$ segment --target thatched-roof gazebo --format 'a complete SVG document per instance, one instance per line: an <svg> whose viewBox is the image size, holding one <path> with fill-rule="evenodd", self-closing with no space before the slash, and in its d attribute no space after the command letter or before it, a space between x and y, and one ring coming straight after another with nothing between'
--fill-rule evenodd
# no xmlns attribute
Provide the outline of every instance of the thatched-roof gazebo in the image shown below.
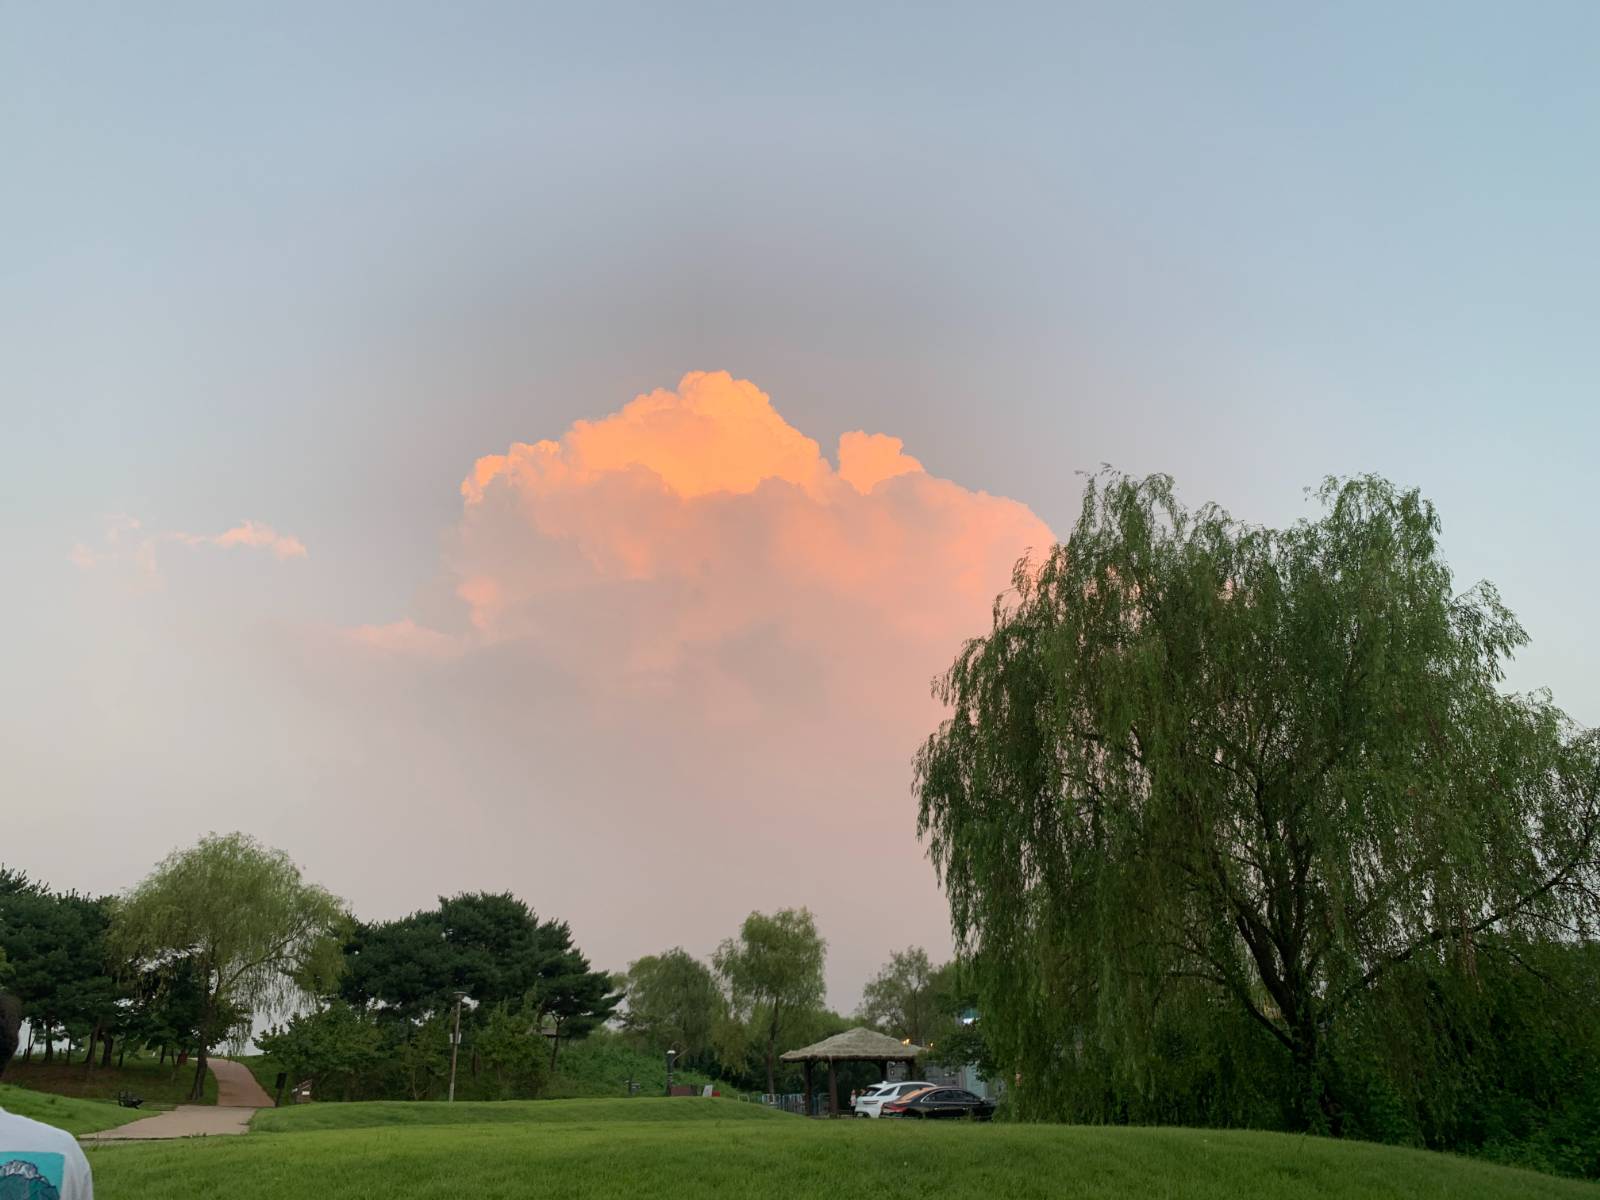
<svg viewBox="0 0 1600 1200"><path fill-rule="evenodd" d="M803 1062L805 1071L806 1115L812 1115L812 1067L815 1062L824 1061L828 1063L830 1115L838 1115L838 1102L835 1064L839 1062L870 1062L878 1064L882 1078L886 1079L889 1062L903 1062L910 1066L927 1048L901 1041L865 1027L856 1027L809 1046L789 1051L780 1056L783 1062Z"/></svg>

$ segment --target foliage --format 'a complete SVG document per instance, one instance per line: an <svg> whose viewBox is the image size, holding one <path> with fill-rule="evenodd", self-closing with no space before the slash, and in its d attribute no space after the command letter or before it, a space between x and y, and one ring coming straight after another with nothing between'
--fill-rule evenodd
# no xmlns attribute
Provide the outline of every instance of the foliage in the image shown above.
<svg viewBox="0 0 1600 1200"><path fill-rule="evenodd" d="M335 1095L352 1100L372 1076L387 1063L383 1033L376 1023L344 1002L337 999L321 1009L293 1016L285 1026L257 1035L257 1044L277 1061L289 1075L291 1087L312 1080L317 1098L330 1098Z"/></svg>
<svg viewBox="0 0 1600 1200"><path fill-rule="evenodd" d="M222 1041L243 1013L272 1011L303 991L307 979L331 977L338 969L339 931L345 920L342 904L323 888L303 882L299 869L283 852L267 848L244 834L206 836L193 848L174 852L124 898L115 918L113 940L124 958L140 961L149 969L178 972L188 963L200 978L203 997L198 1031L194 1096L203 1094L208 1049Z"/></svg>
<svg viewBox="0 0 1600 1200"><path fill-rule="evenodd" d="M1406 967L1459 986L1492 945L1589 936L1594 932L1600 738L1574 728L1546 696L1505 696L1498 690L1504 658L1526 638L1488 585L1457 595L1437 547L1438 517L1426 500L1372 477L1324 486L1322 516L1281 531L1243 526L1213 506L1185 512L1167 479L1108 476L1090 482L1073 536L1042 564L1018 567L1015 599L997 605L992 633L967 645L937 688L953 713L918 755L920 825L949 896L955 930L973 959L987 1038L1000 1064L1021 1074L1017 1097L1024 1114L1116 1120L1157 1091L1164 1037L1195 1047L1237 1045L1244 1056L1230 1067L1207 1050L1213 1082L1255 1067L1257 1048L1214 1022L1251 1021L1289 1070L1283 1118L1293 1127L1339 1131L1354 1097L1338 1057L1359 1025L1381 1025ZM1266 1097L1246 1098L1213 1109L1245 1120Z"/></svg>
<svg viewBox="0 0 1600 1200"><path fill-rule="evenodd" d="M626 979L627 1008L622 1020L623 1028L644 1045L656 1051L676 1050L682 1063L706 1064L711 1055L715 1030L726 1004L711 969L679 947L654 955L648 955L630 964Z"/></svg>
<svg viewBox="0 0 1600 1200"><path fill-rule="evenodd" d="M586 1039L574 1043L562 1053L558 1071L549 1077L542 1095L557 1098L628 1096L630 1083L637 1087L637 1095L648 1097L664 1095L667 1078L665 1053L639 1049L634 1038L622 1032L602 1028ZM673 1071L673 1082L699 1088L709 1085L726 1093L732 1090L727 1083L676 1062Z"/></svg>
<svg viewBox="0 0 1600 1200"><path fill-rule="evenodd" d="M824 990L823 971L826 947L808 908L782 910L770 916L755 911L743 922L739 937L723 941L714 955L713 965L729 989L731 1014L763 1047L768 1092L776 1091L776 1063L780 1038L798 1019L821 1009Z"/></svg>
<svg viewBox="0 0 1600 1200"><path fill-rule="evenodd" d="M89 1041L85 1064L94 1067L94 1044L117 1018L122 995L106 942L110 905L107 898L92 898L73 892L57 893L19 872L0 867L0 948L7 958L7 989L18 997L37 1040L44 1043L45 1060L54 1062L55 1041L65 1036Z"/></svg>
<svg viewBox="0 0 1600 1200"><path fill-rule="evenodd" d="M474 1006L465 1011L465 1038L500 1005L528 1011L536 1032L551 1026L552 1066L561 1041L585 1036L609 1017L621 1000L608 973L592 969L586 957L573 944L569 925L559 920L540 921L529 906L508 893L471 893L441 899L439 907L395 921L356 926L345 946L346 969L340 983L340 995L351 1004L372 1010L385 1019L417 1023L453 1010L457 990L466 992Z"/></svg>
<svg viewBox="0 0 1600 1200"><path fill-rule="evenodd" d="M536 1012L517 1010L503 1002L493 1007L477 1032L474 1048L494 1081L496 1090L501 1096L538 1095L544 1086L546 1071Z"/></svg>
<svg viewBox="0 0 1600 1200"><path fill-rule="evenodd" d="M613 980L609 973L591 969L588 959L572 943L570 928L566 922L546 922L540 928L541 942L549 956L526 1000L532 1010L551 1031L551 1071L556 1068L558 1051L563 1040L585 1037L611 1017L623 998L622 993L613 990Z"/></svg>
<svg viewBox="0 0 1600 1200"><path fill-rule="evenodd" d="M923 947L910 947L906 950L892 953L891 958L865 986L859 1013L861 1020L894 1036L922 1046L929 1046L946 1039L956 1023L951 994L954 963L935 969Z"/></svg>
<svg viewBox="0 0 1600 1200"><path fill-rule="evenodd" d="M633 1195L656 1197L736 1196L757 1200L824 1194L842 1184L864 1196L925 1194L964 1200L1002 1196L1096 1200L1179 1195L1197 1200L1275 1200L1312 1195L1334 1200L1427 1200L1452 1195L1497 1200L1576 1200L1596 1194L1592 1186L1455 1157L1383 1146L1263 1133L1001 1124L807 1121L729 1100L635 1099L486 1104L313 1105L261 1113L251 1136L194 1144L162 1143L123 1146L93 1154L97 1193L105 1200L169 1194L176 1178L195 1194L253 1200L299 1195L508 1200L533 1193L587 1200Z"/></svg>

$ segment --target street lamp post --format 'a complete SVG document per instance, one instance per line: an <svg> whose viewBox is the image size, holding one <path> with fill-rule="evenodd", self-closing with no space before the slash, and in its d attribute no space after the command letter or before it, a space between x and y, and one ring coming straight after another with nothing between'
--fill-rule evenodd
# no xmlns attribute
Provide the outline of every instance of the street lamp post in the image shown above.
<svg viewBox="0 0 1600 1200"><path fill-rule="evenodd" d="M461 1006L467 992L458 989L454 994L455 998L454 1024L453 1029L448 1102L453 1103L455 1090L458 1049L459 1051Z"/></svg>
<svg viewBox="0 0 1600 1200"><path fill-rule="evenodd" d="M669 1049L666 1053L666 1068L667 1072L666 1087L666 1093L669 1097L672 1093L673 1079L673 1068L675 1060L677 1056L677 1051Z"/></svg>

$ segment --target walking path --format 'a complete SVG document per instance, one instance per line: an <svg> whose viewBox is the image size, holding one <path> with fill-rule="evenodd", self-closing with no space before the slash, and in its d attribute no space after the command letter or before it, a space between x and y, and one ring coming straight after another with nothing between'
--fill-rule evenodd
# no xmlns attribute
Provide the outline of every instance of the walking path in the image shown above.
<svg viewBox="0 0 1600 1200"><path fill-rule="evenodd" d="M85 1136L82 1140L87 1142L181 1138L186 1137L242 1134L248 1131L249 1123L257 1109L274 1106L272 1100L245 1065L230 1060L213 1058L207 1061L219 1087L217 1105L181 1105L170 1111L135 1120L129 1124Z"/></svg>

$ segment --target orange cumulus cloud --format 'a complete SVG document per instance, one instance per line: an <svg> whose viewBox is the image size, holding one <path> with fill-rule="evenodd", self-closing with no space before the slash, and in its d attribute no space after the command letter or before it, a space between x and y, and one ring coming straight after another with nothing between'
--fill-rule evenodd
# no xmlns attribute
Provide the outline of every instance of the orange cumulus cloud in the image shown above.
<svg viewBox="0 0 1600 1200"><path fill-rule="evenodd" d="M816 702L834 705L888 702L924 718L927 683L969 636L983 631L995 595L1006 587L1018 557L1051 544L1052 533L1025 505L935 477L892 436L854 431L841 436L835 466L815 441L787 423L759 387L721 371L686 374L677 387L644 394L602 419L576 422L558 439L512 444L505 453L480 457L462 484L463 509L450 562L450 590L465 607L475 641L529 645L598 692L670 695L719 719L750 721L782 704L786 670L817 680ZM384 639L400 650L416 638Z"/></svg>

